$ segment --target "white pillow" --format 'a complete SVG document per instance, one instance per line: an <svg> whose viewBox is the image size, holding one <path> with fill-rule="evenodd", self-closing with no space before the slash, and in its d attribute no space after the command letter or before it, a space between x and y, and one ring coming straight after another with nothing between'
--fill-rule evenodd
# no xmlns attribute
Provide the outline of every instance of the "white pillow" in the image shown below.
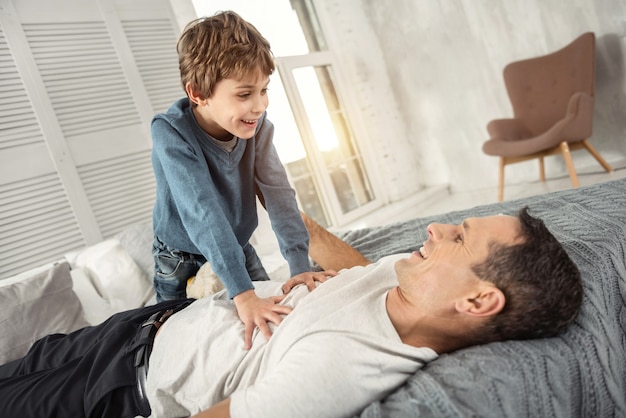
<svg viewBox="0 0 626 418"><path fill-rule="evenodd" d="M90 282L96 291L109 305L110 309L109 313L113 313L144 306L154 293L150 279L139 267L121 245L118 239L108 239L78 252L66 256L73 269L82 269L89 277ZM84 308L89 311L89 307Z"/></svg>
<svg viewBox="0 0 626 418"><path fill-rule="evenodd" d="M70 267L67 262L61 262L30 276L25 275L20 280L7 282L0 281L0 365L24 356L33 343L40 338L52 333L68 333L85 326L89 325L85 319L80 301L72 289L72 282L69 271Z"/></svg>
<svg viewBox="0 0 626 418"><path fill-rule="evenodd" d="M154 272L154 260L152 254L152 249L154 238L152 227L152 221L144 223L131 225L118 233L115 237L126 251L142 270L152 279Z"/></svg>
<svg viewBox="0 0 626 418"><path fill-rule="evenodd" d="M83 307L85 319L92 325L97 325L110 317L114 313L108 300L103 297L101 293L97 290L100 286L95 284L90 274L83 268L75 266L70 271L73 283L73 289L81 303Z"/></svg>

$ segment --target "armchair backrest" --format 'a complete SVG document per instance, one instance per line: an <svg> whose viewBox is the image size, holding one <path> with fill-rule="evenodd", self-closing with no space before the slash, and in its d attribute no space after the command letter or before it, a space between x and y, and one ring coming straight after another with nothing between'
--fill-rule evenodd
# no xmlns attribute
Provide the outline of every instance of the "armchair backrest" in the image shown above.
<svg viewBox="0 0 626 418"><path fill-rule="evenodd" d="M558 51L542 56L514 62L506 66L503 72L505 84L513 108L514 118L522 120L531 133L537 135L546 131L565 116L570 98L577 92L587 93L593 99L595 86L595 33L587 32L578 37L571 43Z"/></svg>

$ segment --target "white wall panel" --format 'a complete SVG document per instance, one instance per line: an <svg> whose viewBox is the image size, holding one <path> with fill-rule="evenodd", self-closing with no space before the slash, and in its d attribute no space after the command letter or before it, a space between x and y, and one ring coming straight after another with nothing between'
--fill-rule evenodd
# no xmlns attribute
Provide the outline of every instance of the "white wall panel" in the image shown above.
<svg viewBox="0 0 626 418"><path fill-rule="evenodd" d="M164 112L173 103L174 99L185 95L178 74L178 61L177 56L174 52L177 39L177 35L171 21L163 19L155 19L151 20L123 20L122 24L145 88L153 108L158 112ZM169 51L169 54L163 54L164 49Z"/></svg>
<svg viewBox="0 0 626 418"><path fill-rule="evenodd" d="M59 258L65 253L112 236L131 224L150 221L155 190L150 158L151 143L149 124L154 113L163 111L183 93L179 85L175 46L178 33L178 24L167 0L54 0L0 0L0 251L11 256L0 262L0 279Z"/></svg>
<svg viewBox="0 0 626 418"><path fill-rule="evenodd" d="M8 277L17 273L59 258L66 252L82 247L84 243L74 215L56 172L10 183L0 184L0 250L3 255L0 259L0 278Z"/></svg>
<svg viewBox="0 0 626 418"><path fill-rule="evenodd" d="M28 42L65 138L109 129L140 124L140 118L115 49L104 22L57 22L44 24L27 24L23 25Z"/></svg>

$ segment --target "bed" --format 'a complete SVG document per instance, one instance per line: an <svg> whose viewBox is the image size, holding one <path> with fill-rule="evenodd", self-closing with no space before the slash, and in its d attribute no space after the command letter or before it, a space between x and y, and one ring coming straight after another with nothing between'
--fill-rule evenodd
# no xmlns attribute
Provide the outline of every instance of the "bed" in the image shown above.
<svg viewBox="0 0 626 418"><path fill-rule="evenodd" d="M367 406L359 417L626 417L626 178L592 186L406 221L384 226L336 233L373 260L389 254L416 250L426 237L425 227L432 222L457 223L468 217L504 213L513 214L523 206L530 206L531 213L544 219L582 271L585 293L582 311L574 324L559 337L532 341L495 343L461 350L442 356L412 376L406 384L383 400ZM152 302L151 293L152 262L151 255L152 232L149 224L140 224L127 229L116 236L35 271L0 283L0 363L21 356L35 339L52 332L68 332L84 325L98 323L113 312Z"/></svg>
<svg viewBox="0 0 626 418"><path fill-rule="evenodd" d="M559 336L550 339L496 343L460 350L441 357L416 373L405 385L382 401L368 406L359 416L366 417L626 417L626 178L596 185L406 221L381 227L342 232L337 234L373 260L390 253L413 251L426 239L425 227L431 222L458 223L468 217L502 213L513 214L523 206L529 206L532 214L543 219L582 271L585 293L582 309L575 323Z"/></svg>

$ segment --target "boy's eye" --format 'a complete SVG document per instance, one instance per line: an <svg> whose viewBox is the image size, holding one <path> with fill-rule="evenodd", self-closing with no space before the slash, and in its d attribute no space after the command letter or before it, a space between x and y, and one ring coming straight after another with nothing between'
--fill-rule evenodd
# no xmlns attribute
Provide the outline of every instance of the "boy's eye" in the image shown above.
<svg viewBox="0 0 626 418"><path fill-rule="evenodd" d="M268 88L265 88L261 90L261 95L266 95L268 91Z"/></svg>

